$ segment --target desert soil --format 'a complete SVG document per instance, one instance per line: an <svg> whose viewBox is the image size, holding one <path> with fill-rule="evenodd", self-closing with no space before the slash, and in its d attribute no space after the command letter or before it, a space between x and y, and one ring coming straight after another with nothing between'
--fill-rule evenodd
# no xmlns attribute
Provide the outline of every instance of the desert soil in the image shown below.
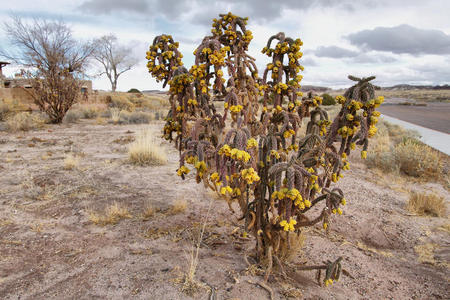
<svg viewBox="0 0 450 300"><path fill-rule="evenodd" d="M23 133L0 133L0 299L268 299L268 291L255 284L263 279L257 267L247 265L243 256L255 246L252 236L247 240L237 236L244 229L238 213L231 213L227 205L195 182L192 173L184 182L176 174L178 155L169 143L161 142L169 157L168 165L141 167L130 164L127 159L127 144L144 125L97 125L84 120L78 124L55 126ZM286 267L289 279L283 279L276 270L267 284L274 289L274 299L283 299L291 295L306 299L449 299L450 222L447 217L422 217L413 215L405 210L409 190L433 190L450 200L447 192L439 183L418 183L412 180L385 180L369 169L356 157L351 157L353 167L338 184L345 192L348 203L342 216L334 216L328 234L319 226L308 231L302 252ZM334 260L341 256L348 275L328 288L318 286L314 271L295 271L295 266L320 264L325 260ZM191 296L182 291L181 277L188 270L189 254L206 215L208 216L206 229L200 249L196 278L206 286ZM113 203L128 207L131 218L121 220L115 225L98 226L89 221L89 212L100 212ZM80 157L80 166L73 170L64 170L64 159L69 152ZM181 198L187 201L187 211L170 215L169 206ZM143 218L142 214L148 201L158 210L152 218ZM153 123L151 127L158 131L163 123Z"/></svg>

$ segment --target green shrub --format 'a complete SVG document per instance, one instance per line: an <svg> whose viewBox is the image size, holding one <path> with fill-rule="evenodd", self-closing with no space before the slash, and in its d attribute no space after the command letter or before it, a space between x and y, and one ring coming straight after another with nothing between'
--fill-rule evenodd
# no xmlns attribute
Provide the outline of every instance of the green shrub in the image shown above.
<svg viewBox="0 0 450 300"><path fill-rule="evenodd" d="M141 93L138 89L134 88L130 88L132 89L128 90L128 93L136 93L141 94Z"/></svg>
<svg viewBox="0 0 450 300"><path fill-rule="evenodd" d="M322 105L327 105L325 106L331 105L335 105L336 103L335 98L330 95L326 93L324 93L323 95L322 93L323 102L322 100Z"/></svg>

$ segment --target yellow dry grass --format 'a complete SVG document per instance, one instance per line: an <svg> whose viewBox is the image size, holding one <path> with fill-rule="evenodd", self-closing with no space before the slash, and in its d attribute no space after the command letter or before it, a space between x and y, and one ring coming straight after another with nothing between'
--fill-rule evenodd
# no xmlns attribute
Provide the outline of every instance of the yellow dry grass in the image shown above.
<svg viewBox="0 0 450 300"><path fill-rule="evenodd" d="M130 161L135 164L142 165L163 165L167 164L167 157L166 153L162 147L155 141L154 134L149 130L143 130L137 135L136 139L129 147L128 152Z"/></svg>
<svg viewBox="0 0 450 300"><path fill-rule="evenodd" d="M121 112L122 111L118 108L115 107L110 109L111 119L114 124L117 124L120 120Z"/></svg>
<svg viewBox="0 0 450 300"><path fill-rule="evenodd" d="M431 243L427 243L422 245L418 245L414 247L415 252L417 253L419 257L418 258L419 262L424 263L426 263L434 265L436 264L436 261L434 257L434 250L439 246L436 244Z"/></svg>
<svg viewBox="0 0 450 300"><path fill-rule="evenodd" d="M64 160L64 169L67 170L72 170L78 168L80 159L72 154L68 154Z"/></svg>
<svg viewBox="0 0 450 300"><path fill-rule="evenodd" d="M41 128L44 125L45 121L44 119L37 115L34 115L28 112L21 112L7 117L6 122L9 131L14 131L12 132L21 131L27 131L31 129L37 128Z"/></svg>
<svg viewBox="0 0 450 300"><path fill-rule="evenodd" d="M439 217L446 216L446 205L443 197L438 196L434 193L427 193L411 192L409 200L406 207L408 211L418 215L429 215Z"/></svg>
<svg viewBox="0 0 450 300"><path fill-rule="evenodd" d="M150 201L148 201L145 205L142 214L142 218L145 220L147 220L154 216L154 215L156 212L156 210Z"/></svg>
<svg viewBox="0 0 450 300"><path fill-rule="evenodd" d="M305 234L302 232L298 233L300 234L294 233L288 233L289 235L289 240L290 244L289 247L286 243L286 246L280 248L280 252L279 256L280 260L286 262L290 262L294 260L297 256L301 254L301 249L303 248L306 238Z"/></svg>
<svg viewBox="0 0 450 300"><path fill-rule="evenodd" d="M103 226L111 224L116 224L122 219L130 218L132 217L128 210L128 208L115 202L115 203L105 208L104 212L98 213L100 212L89 211L88 214L89 220L93 223L97 225Z"/></svg>

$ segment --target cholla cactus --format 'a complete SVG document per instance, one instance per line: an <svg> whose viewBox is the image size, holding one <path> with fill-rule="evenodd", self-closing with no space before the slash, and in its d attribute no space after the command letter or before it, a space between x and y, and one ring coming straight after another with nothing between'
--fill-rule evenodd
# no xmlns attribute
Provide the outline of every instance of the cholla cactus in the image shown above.
<svg viewBox="0 0 450 300"><path fill-rule="evenodd" d="M191 170L195 170L197 182L202 182L227 200L231 210L232 202L238 202L245 224L245 230L253 233L256 238L256 256L258 260L268 258L267 278L271 270L272 258L290 246L291 233L299 233L306 227L321 223L324 229L328 230L333 214L342 214L342 207L346 202L342 190L330 186L342 177L342 172L349 169L347 157L357 144L363 147L361 154L365 158L369 138L377 131L375 126L379 113L374 110L384 99L374 97L374 86L369 83L374 77L360 79L348 76L358 82L343 95L335 98L343 107L332 123L327 114L320 106L322 98L311 94L304 97L300 89L302 67L300 63L302 40L287 37L282 33L272 36L262 51L271 59L260 78L253 58L246 53L252 37L252 32L246 29L247 20L229 13L213 20L212 35L205 37L199 47L194 51L195 63L189 71L183 66L177 44L169 35L162 35L155 38L147 54L149 72L158 80L170 85L170 108L164 128L164 138L174 142L180 153L180 166L177 172L183 179ZM341 268L339 260L320 268L327 269L326 284L339 277ZM305 136L299 136L298 132L304 118L309 118ZM224 113L217 112L213 101L224 101ZM310 215L313 206L322 206L315 210L315 216Z"/></svg>

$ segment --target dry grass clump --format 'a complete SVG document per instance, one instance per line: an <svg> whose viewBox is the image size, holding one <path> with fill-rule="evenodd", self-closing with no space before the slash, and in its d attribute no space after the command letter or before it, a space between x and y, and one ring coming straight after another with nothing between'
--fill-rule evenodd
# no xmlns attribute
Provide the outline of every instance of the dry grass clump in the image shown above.
<svg viewBox="0 0 450 300"><path fill-rule="evenodd" d="M142 130L137 136L135 141L130 145L128 151L129 159L132 163L140 165L163 165L167 164L167 157L166 153L162 147L157 144L154 137L153 133L149 130Z"/></svg>
<svg viewBox="0 0 450 300"><path fill-rule="evenodd" d="M42 127L45 123L45 120L38 115L34 115L28 112L21 112L8 117L7 116L6 122L8 129L9 130L14 132L17 131L27 131L31 129L38 128Z"/></svg>
<svg viewBox="0 0 450 300"><path fill-rule="evenodd" d="M64 160L64 169L67 170L72 170L78 168L80 159L72 154L68 154Z"/></svg>
<svg viewBox="0 0 450 300"><path fill-rule="evenodd" d="M414 192L410 193L410 197L406 207L408 211L418 215L429 215L439 217L446 216L446 205L443 197L441 197L433 193L427 193L429 194L423 193Z"/></svg>
<svg viewBox="0 0 450 300"><path fill-rule="evenodd" d="M10 105L3 100L0 100L0 121L4 121L6 120L8 115L11 113L11 109Z"/></svg>
<svg viewBox="0 0 450 300"><path fill-rule="evenodd" d="M6 121L8 117L18 112L25 111L29 110L29 107L21 103L16 99L10 100L12 99L1 99L0 102L0 121Z"/></svg>
<svg viewBox="0 0 450 300"><path fill-rule="evenodd" d="M187 201L184 199L177 199L169 208L167 214L170 215L174 215L178 214L183 213L186 211L187 207Z"/></svg>
<svg viewBox="0 0 450 300"><path fill-rule="evenodd" d="M418 254L418 262L434 265L437 263L434 257L434 253L435 249L439 246L436 244L431 243L427 243L422 245L418 245L414 247L415 252Z"/></svg>
<svg viewBox="0 0 450 300"><path fill-rule="evenodd" d="M97 225L103 226L111 224L116 224L122 219L130 218L132 217L129 212L127 207L120 205L116 202L113 205L106 207L104 212L100 213L89 211L89 220L93 223Z"/></svg>
<svg viewBox="0 0 450 300"><path fill-rule="evenodd" d="M281 251L279 257L281 261L286 262L290 262L294 260L299 254L301 254L300 250L303 248L306 238L305 234L302 232L298 233L300 234L294 233L289 233L289 237L290 247L285 247L281 248Z"/></svg>
<svg viewBox="0 0 450 300"><path fill-rule="evenodd" d="M142 218L145 220L147 220L151 218L156 212L156 210L153 205L149 200L145 205L142 214Z"/></svg>
<svg viewBox="0 0 450 300"><path fill-rule="evenodd" d="M119 108L115 107L111 108L110 109L111 120L114 124L118 124L119 123L121 114L121 110Z"/></svg>

